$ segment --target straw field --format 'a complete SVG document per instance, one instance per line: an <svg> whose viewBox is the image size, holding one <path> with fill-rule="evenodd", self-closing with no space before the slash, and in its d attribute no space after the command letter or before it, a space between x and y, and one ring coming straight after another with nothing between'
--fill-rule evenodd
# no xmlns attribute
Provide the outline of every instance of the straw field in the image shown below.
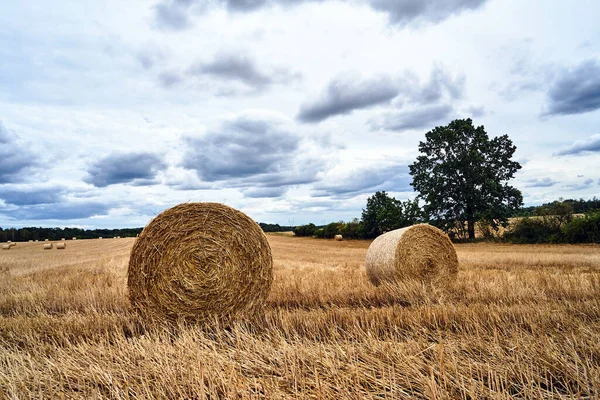
<svg viewBox="0 0 600 400"><path fill-rule="evenodd" d="M264 317L253 324L242 322L226 329L190 325L160 326L140 320L130 306L127 291L127 266L134 239L73 241L62 251L43 251L43 243L23 243L0 254L0 398L90 398L305 399L494 398L598 398L600 391L600 246L518 246L478 244L456 246L460 269L454 285L439 291L414 284L373 286L365 273L366 241L336 241L269 235L274 261L274 278Z"/></svg>

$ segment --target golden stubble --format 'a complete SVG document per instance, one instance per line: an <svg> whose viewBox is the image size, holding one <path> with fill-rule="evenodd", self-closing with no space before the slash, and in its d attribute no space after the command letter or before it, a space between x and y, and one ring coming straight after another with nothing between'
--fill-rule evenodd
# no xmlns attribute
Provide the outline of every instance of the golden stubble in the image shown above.
<svg viewBox="0 0 600 400"><path fill-rule="evenodd" d="M460 269L455 284L440 290L414 282L376 287L369 283L364 269L368 241L338 241L268 235L274 258L274 278L265 313L259 320L242 321L225 329L215 325L162 326L140 319L129 304L126 284L129 253L135 239L70 240L65 250L42 251L43 243L23 243L0 254L0 398L246 398L251 399L328 398L593 398L600 394L600 246L522 246L490 244L457 244Z"/></svg>

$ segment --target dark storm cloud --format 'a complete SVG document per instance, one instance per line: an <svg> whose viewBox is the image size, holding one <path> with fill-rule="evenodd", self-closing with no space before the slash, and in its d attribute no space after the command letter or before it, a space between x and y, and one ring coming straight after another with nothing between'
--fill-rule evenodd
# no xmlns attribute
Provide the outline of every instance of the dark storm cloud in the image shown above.
<svg viewBox="0 0 600 400"><path fill-rule="evenodd" d="M162 71L158 76L158 80L160 85L165 88L170 88L176 85L182 81L183 81L183 78L179 73L171 71Z"/></svg>
<svg viewBox="0 0 600 400"><path fill-rule="evenodd" d="M8 131L0 120L0 184L7 183L11 183L25 180L28 170L36 165L36 157L25 146L18 143L16 137Z"/></svg>
<svg viewBox="0 0 600 400"><path fill-rule="evenodd" d="M593 153L600 152L600 134L595 134L584 140L575 141L573 144L562 149L555 153L556 156L575 155L583 155Z"/></svg>
<svg viewBox="0 0 600 400"><path fill-rule="evenodd" d="M105 203L93 201L77 202L64 202L52 204L24 205L17 208L0 208L0 213L12 218L19 220L61 220L82 219L95 216L106 215L109 211L111 207Z"/></svg>
<svg viewBox="0 0 600 400"><path fill-rule="evenodd" d="M256 87L261 87L273 83L275 76L271 74L261 71L254 61L249 55L241 53L219 53L209 62L199 64L191 68L189 72L194 75L206 74L226 80L233 80L241 82L249 86Z"/></svg>
<svg viewBox="0 0 600 400"><path fill-rule="evenodd" d="M302 105L297 119L303 122L319 122L333 116L343 114L347 114L357 109L367 108L379 104L386 103L398 95L398 89L396 84L388 76L379 76L371 79L361 80L356 80L349 77L338 78L329 83L326 89L319 98L312 102L306 103Z"/></svg>
<svg viewBox="0 0 600 400"><path fill-rule="evenodd" d="M388 14L390 22L397 25L404 26L414 22L418 23L429 22L439 22L451 16L467 10L473 10L478 8L485 4L487 0L367 0L367 3L377 10L382 11Z"/></svg>
<svg viewBox="0 0 600 400"><path fill-rule="evenodd" d="M354 1L344 0L348 3L365 4L376 10L387 14L390 23L403 27L412 24L435 23L468 10L474 10L480 8L488 0L358 0ZM212 1L200 0L162 0L155 7L155 14L156 26L161 29L172 30L182 30L191 27L190 15L203 13L209 4L223 7L230 12L243 13L256 11L262 8L277 6L293 6L305 3L320 3L328 0L216 0Z"/></svg>
<svg viewBox="0 0 600 400"><path fill-rule="evenodd" d="M49 187L45 188L25 187L15 187L6 185L2 185L0 188L0 199L4 201L5 203L20 206L24 206L44 204L53 204L61 201L64 191L64 187Z"/></svg>
<svg viewBox="0 0 600 400"><path fill-rule="evenodd" d="M244 114L223 123L221 127L201 137L184 137L187 148L183 161L183 168L196 171L202 182L217 182L220 187L246 188L256 188L246 192L249 196L256 197L260 194L268 194L268 198L274 196L275 190L258 190L257 188L277 188L314 182L318 171L322 166L321 160L308 157L302 152L302 138L286 129L282 120L270 115L262 115Z"/></svg>
<svg viewBox="0 0 600 400"><path fill-rule="evenodd" d="M545 187L551 187L559 183L561 183L548 177L546 177L541 179L537 178L528 180L525 185L526 188Z"/></svg>
<svg viewBox="0 0 600 400"><path fill-rule="evenodd" d="M284 186L279 187L259 187L249 188L243 191L244 196L250 198L274 198L282 196L286 192L288 188Z"/></svg>
<svg viewBox="0 0 600 400"><path fill-rule="evenodd" d="M382 75L367 79L348 75L337 78L330 82L325 90L314 100L303 104L298 115L299 121L311 123L319 122L336 115L348 114L356 110L389 103L393 100L394 105L399 108L406 104L434 104L445 98L452 99L458 99L463 96L465 84L465 77L461 75L454 77L440 66L435 66L432 70L428 80L422 82L413 72L405 72L401 77L394 79L386 75Z"/></svg>
<svg viewBox="0 0 600 400"><path fill-rule="evenodd" d="M244 117L225 123L219 131L210 133L202 138L186 138L190 150L185 154L184 166L189 169L196 169L203 180L209 182L233 178L241 178L261 174L270 174L279 172L283 169L289 155L294 153L298 149L299 143L299 137L283 130L271 121L254 119Z"/></svg>
<svg viewBox="0 0 600 400"><path fill-rule="evenodd" d="M409 173L409 167L405 164L393 164L395 165L381 166L376 165L369 167L355 170L335 182L320 182L315 184L312 194L317 197L335 196L336 197L352 197L356 195L367 193L371 193L378 190L393 191L395 192L414 191L410 185L412 179Z"/></svg>
<svg viewBox="0 0 600 400"><path fill-rule="evenodd" d="M161 29L170 30L175 30L175 31L187 29L191 26L190 15L190 8L196 3L200 2L196 0L167 0L158 3L155 7L155 16L156 26Z"/></svg>
<svg viewBox="0 0 600 400"><path fill-rule="evenodd" d="M383 115L370 121L370 124L373 129L378 129L392 131L403 131L413 129L426 129L433 128L436 124L446 122L451 119L454 112L453 108L448 105L441 104L441 105L426 106L408 111L394 111Z"/></svg>
<svg viewBox="0 0 600 400"><path fill-rule="evenodd" d="M580 183L570 184L565 187L569 188L571 190L583 190L588 188L594 183L594 179L590 178L589 178Z"/></svg>
<svg viewBox="0 0 600 400"><path fill-rule="evenodd" d="M554 80L547 93L547 110L544 115L558 115L579 114L589 112L600 109L600 63L596 60L588 60L571 69L564 69L557 72Z"/></svg>
<svg viewBox="0 0 600 400"><path fill-rule="evenodd" d="M122 183L145 186L155 184L155 180L157 173L167 167L158 155L149 153L128 153L126 154L112 154L97 161L88 167L88 176L83 180L97 187L105 187L110 185Z"/></svg>

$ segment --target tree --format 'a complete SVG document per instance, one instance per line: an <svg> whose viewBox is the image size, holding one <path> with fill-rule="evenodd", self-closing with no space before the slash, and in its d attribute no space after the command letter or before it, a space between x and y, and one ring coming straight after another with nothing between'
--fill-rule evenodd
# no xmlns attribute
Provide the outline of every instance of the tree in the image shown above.
<svg viewBox="0 0 600 400"><path fill-rule="evenodd" d="M367 238L374 238L385 232L414 224L421 218L421 212L417 200L411 201L409 200L402 202L390 196L384 191L378 191L367 200L366 210L363 208L362 217L364 236Z"/></svg>
<svg viewBox="0 0 600 400"><path fill-rule="evenodd" d="M516 148L507 135L498 136L490 140L483 126L474 127L471 119L451 121L448 126L437 127L426 134L426 141L419 144L420 157L409 167L413 180L412 185L419 194L418 198L423 199L425 203L424 209L434 223L449 232L458 227L463 230L466 222L469 239L475 238L475 223L479 220L486 220L495 231L501 225L507 227L509 215L522 205L522 193L507 183L522 166L512 159Z"/></svg>

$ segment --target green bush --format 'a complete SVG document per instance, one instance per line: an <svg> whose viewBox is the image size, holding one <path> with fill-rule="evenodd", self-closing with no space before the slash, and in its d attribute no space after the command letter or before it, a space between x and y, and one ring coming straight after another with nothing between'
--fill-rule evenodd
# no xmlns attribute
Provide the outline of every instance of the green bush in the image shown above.
<svg viewBox="0 0 600 400"><path fill-rule="evenodd" d="M547 218L532 218L526 217L521 219L504 235L504 239L512 243L525 244L554 243L562 241L562 233L560 227L556 224L552 222Z"/></svg>
<svg viewBox="0 0 600 400"><path fill-rule="evenodd" d="M293 231L295 235L295 236L304 237L311 237L315 235L315 230L316 232L317 228L314 224L310 223L309 224L296 227Z"/></svg>
<svg viewBox="0 0 600 400"><path fill-rule="evenodd" d="M581 218L575 218L565 225L564 230L564 238L566 242L573 243L600 243L600 212L587 214Z"/></svg>

